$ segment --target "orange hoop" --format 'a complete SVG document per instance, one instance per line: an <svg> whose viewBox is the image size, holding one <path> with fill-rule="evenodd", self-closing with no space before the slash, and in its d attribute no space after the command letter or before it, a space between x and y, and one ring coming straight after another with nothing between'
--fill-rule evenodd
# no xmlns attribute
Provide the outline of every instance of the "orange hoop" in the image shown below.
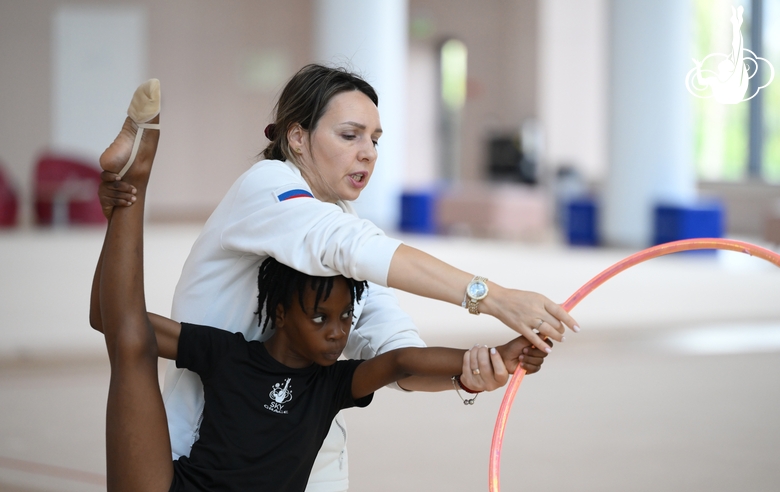
<svg viewBox="0 0 780 492"><path fill-rule="evenodd" d="M568 312L573 308L592 291L609 279L630 267L653 258L678 252L691 250L714 249L729 250L743 253L763 259L780 267L780 255L767 249L748 243L734 240L714 238L696 238L666 243L649 248L632 255L604 270L580 288L561 305ZM494 430L491 446L489 468L489 492L500 492L500 458L506 424L512 404L526 371L522 370L513 376L507 387L498 415Z"/></svg>

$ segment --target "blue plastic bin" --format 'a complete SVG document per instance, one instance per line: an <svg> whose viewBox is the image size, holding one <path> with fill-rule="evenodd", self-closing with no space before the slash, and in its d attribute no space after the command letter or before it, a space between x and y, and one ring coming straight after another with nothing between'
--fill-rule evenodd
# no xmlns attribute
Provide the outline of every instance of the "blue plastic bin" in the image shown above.
<svg viewBox="0 0 780 492"><path fill-rule="evenodd" d="M566 227L566 234L567 240L570 245L586 246L596 246L599 244L598 225L598 207L595 199L587 197L570 200L566 207L566 214L564 219Z"/></svg>
<svg viewBox="0 0 780 492"><path fill-rule="evenodd" d="M401 215L399 229L404 232L423 234L434 234L437 228L435 212L436 206L436 194L433 192L422 191L418 192L406 192L401 195Z"/></svg>
<svg viewBox="0 0 780 492"><path fill-rule="evenodd" d="M696 238L719 238L724 236L724 208L721 202L712 200L688 205L675 205L661 204L656 206L654 216L654 244L660 244L673 241Z"/></svg>

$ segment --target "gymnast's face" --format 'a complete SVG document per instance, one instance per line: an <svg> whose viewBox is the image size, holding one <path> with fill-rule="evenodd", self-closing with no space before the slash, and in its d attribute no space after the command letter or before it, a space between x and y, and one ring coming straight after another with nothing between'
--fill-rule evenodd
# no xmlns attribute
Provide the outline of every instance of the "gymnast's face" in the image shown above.
<svg viewBox="0 0 780 492"><path fill-rule="evenodd" d="M342 277L335 277L330 295L325 299L320 301L315 309L316 292L309 288L305 290L303 308L298 301L298 296L296 292L290 307L284 311L282 320L277 317L277 323L282 322L286 337L290 342L288 346L291 356L301 361L312 361L322 366L332 365L339 358L346 345L353 319L353 305L347 281Z"/></svg>
<svg viewBox="0 0 780 492"><path fill-rule="evenodd" d="M364 94L358 90L339 93L332 98L314 130L304 134L305 144L301 146L300 158L304 167L314 167L314 173L303 173L316 197L322 201L353 200L357 199L370 180L377 157L377 144L382 132L377 106Z"/></svg>

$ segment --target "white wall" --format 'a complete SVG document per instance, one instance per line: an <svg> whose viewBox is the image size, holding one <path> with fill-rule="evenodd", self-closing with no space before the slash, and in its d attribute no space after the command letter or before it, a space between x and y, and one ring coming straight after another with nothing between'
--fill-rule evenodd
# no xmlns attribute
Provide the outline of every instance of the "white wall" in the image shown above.
<svg viewBox="0 0 780 492"><path fill-rule="evenodd" d="M439 168L438 115L438 100L440 96L438 88L438 53L434 46L428 43L410 42L406 105L408 118L407 131L407 156L404 172L403 188L411 190L425 189L436 183L440 176Z"/></svg>
<svg viewBox="0 0 780 492"><path fill-rule="evenodd" d="M233 0L227 3L214 0L137 0L131 4L147 10L148 71L144 75L162 80L163 132L148 206L150 220L204 220L232 183L267 144L262 132L269 120L275 99L285 80L298 68L313 60L313 0ZM472 0L409 0L410 16L429 17L432 28L423 42L431 49L450 36L463 40L469 48L469 90L461 132L463 179L473 181L483 179L486 156L485 141L491 132L517 129L524 119L537 116L537 20L538 0L476 2ZM25 223L30 223L32 173L37 155L55 141L51 123L53 118L52 83L53 77L52 20L60 6L81 5L75 0L24 1L0 1L0 158L21 192ZM404 168L416 168L411 158L435 162L435 148L412 148L396 160L403 162L412 154ZM408 182L429 179L435 171L427 167L420 177L411 177ZM125 115L123 106L115 116L117 131ZM389 108L380 102L383 123ZM95 146L106 146L103 137L95 137ZM405 139L411 127L404 125L400 139ZM380 149L392 147L387 134ZM118 95L127 104L133 92ZM107 1L88 5L111 5Z"/></svg>
<svg viewBox="0 0 780 492"><path fill-rule="evenodd" d="M299 67L310 61L311 25L309 0L288 0L282 3L269 0L233 0L229 2L210 0L137 0L131 4L148 12L145 40L148 67L143 76L160 78L162 91L162 135L149 197L149 215L152 220L204 220L223 196L234 180L253 163L254 158L267 143L262 130L269 122L274 100L283 83ZM55 64L53 20L61 7L73 7L85 3L66 0L32 1L0 1L0 159L21 193L23 223L30 223L32 174L38 155L57 141L52 129L55 107L52 91ZM121 89L112 94L122 101L112 113L109 135L119 132L134 86L128 90ZM90 143L96 148L107 146L113 138L95 134ZM114 2L85 2L89 5L111 6Z"/></svg>
<svg viewBox="0 0 780 492"><path fill-rule="evenodd" d="M554 168L562 164L574 164L590 182L603 179L607 170L607 88L608 74L607 29L607 0L545 0L539 3L540 38L539 43L539 115L546 134L546 162Z"/></svg>
<svg viewBox="0 0 780 492"><path fill-rule="evenodd" d="M53 71L51 84L52 94L52 145L56 150L86 155L93 162L97 162L98 157L115 137L131 96L138 85L148 78L148 11L141 6L103 6L61 5L52 18L52 55Z"/></svg>

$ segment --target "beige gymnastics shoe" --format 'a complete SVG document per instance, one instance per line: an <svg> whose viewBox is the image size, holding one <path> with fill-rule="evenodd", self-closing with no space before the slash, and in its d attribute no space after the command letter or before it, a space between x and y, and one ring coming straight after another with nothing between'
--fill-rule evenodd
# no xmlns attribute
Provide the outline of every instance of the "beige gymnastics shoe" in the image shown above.
<svg viewBox="0 0 780 492"><path fill-rule="evenodd" d="M148 123L160 114L160 83L158 79L150 79L138 87L134 94L127 112L128 116L135 124L137 128L130 157L118 174L120 178L123 177L133 164L135 160L144 130L160 130L160 123Z"/></svg>

